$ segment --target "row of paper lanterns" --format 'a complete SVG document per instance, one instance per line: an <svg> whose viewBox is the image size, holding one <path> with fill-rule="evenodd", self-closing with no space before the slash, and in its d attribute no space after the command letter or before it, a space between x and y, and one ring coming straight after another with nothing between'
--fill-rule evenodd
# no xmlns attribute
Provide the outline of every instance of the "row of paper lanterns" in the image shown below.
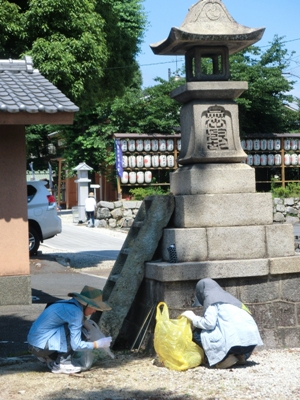
<svg viewBox="0 0 300 400"><path fill-rule="evenodd" d="M121 178L121 182L124 184L128 183L132 184L139 183L139 184L146 183L151 183L152 179L152 172L150 171L144 171L146 172L140 171L136 172L132 171L131 172L123 171L123 174Z"/></svg>
<svg viewBox="0 0 300 400"><path fill-rule="evenodd" d="M246 139L248 140L243 140L241 141L241 145L244 150L250 151L254 150L255 151L260 150L264 151L267 150L271 151L274 150L276 151L281 150L281 140L279 139L274 139L276 140L270 139L256 139L252 140L250 139ZM289 139L284 139L284 150L300 150L300 140L296 139L288 138Z"/></svg>
<svg viewBox="0 0 300 400"><path fill-rule="evenodd" d="M140 155L138 156L123 156L122 158L122 162L123 168L148 168L153 167L155 168L160 167L164 168L165 167L173 168L175 164L173 155L167 155L169 156L163 155L146 155L144 156Z"/></svg>
<svg viewBox="0 0 300 400"><path fill-rule="evenodd" d="M274 165L279 166L282 164L282 159L281 154L267 154L269 155L263 154L248 154L246 161L247 164L250 165L258 166L260 165L264 166L268 165L270 166ZM289 165L300 165L300 154L285 154L284 157L284 164L288 166Z"/></svg>
<svg viewBox="0 0 300 400"><path fill-rule="evenodd" d="M131 151L129 152L138 151L174 151L174 140L172 139L136 139L129 139L131 140L121 139L121 144L122 152ZM181 141L179 138L177 141L177 150L180 151L181 149Z"/></svg>

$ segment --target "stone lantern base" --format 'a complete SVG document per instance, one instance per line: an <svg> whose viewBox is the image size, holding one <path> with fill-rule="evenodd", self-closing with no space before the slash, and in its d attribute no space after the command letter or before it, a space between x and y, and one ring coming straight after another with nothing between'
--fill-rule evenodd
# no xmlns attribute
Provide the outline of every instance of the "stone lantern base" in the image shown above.
<svg viewBox="0 0 300 400"><path fill-rule="evenodd" d="M147 293L153 302L164 301L169 305L171 317L177 317L183 310L191 308L196 283L200 279L209 277L218 281L220 285L250 307L259 328L266 348L300 347L300 257L295 254L293 228L290 224L273 224L272 198L270 193L255 193L254 169L244 164L239 164L202 164L180 167L171 177L171 190L175 196L175 209L172 221L164 230L159 252L160 260L146 263L145 278L139 294ZM171 244L175 244L177 253L177 263L170 263L168 249Z"/></svg>

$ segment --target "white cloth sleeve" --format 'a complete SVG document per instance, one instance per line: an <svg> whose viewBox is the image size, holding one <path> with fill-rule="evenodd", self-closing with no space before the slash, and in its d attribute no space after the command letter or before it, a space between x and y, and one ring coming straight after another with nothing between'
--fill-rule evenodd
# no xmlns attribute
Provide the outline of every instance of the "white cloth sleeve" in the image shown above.
<svg viewBox="0 0 300 400"><path fill-rule="evenodd" d="M195 316L195 317L192 321L194 327L206 330L210 330L214 329L217 323L218 311L217 306L213 305L208 307L203 317Z"/></svg>

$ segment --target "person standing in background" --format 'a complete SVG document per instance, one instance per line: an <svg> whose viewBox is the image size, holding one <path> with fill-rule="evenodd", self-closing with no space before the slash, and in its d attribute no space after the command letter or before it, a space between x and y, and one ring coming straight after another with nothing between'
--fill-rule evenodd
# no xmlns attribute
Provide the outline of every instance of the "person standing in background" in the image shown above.
<svg viewBox="0 0 300 400"><path fill-rule="evenodd" d="M85 201L85 210L87 215L88 223L88 227L94 227L94 223L96 203L93 192L90 192L87 199Z"/></svg>

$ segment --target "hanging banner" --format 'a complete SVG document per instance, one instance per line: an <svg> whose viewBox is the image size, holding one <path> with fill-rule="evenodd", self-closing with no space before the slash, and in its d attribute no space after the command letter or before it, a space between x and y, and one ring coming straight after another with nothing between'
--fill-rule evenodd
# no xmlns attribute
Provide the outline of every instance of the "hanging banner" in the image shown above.
<svg viewBox="0 0 300 400"><path fill-rule="evenodd" d="M122 149L122 145L119 139L116 139L115 142L115 149L116 165L116 169L119 177L122 177L123 175Z"/></svg>

